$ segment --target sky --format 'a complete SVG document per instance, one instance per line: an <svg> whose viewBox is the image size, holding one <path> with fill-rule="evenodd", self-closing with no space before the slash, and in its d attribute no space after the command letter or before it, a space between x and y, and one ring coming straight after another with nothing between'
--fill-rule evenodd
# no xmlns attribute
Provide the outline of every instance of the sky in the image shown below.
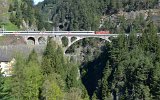
<svg viewBox="0 0 160 100"><path fill-rule="evenodd" d="M34 0L34 3L37 4L39 2L45 1L43 0Z"/></svg>

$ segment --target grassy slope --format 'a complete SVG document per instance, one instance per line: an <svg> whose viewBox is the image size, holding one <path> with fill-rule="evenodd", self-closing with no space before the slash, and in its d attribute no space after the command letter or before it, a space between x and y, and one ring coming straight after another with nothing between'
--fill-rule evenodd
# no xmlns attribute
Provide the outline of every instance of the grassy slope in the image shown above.
<svg viewBox="0 0 160 100"><path fill-rule="evenodd" d="M19 30L17 26L13 24L9 21L9 16L10 14L8 12L9 6L12 2L13 4L13 0L0 0L0 22L3 23L4 27L7 31L15 31Z"/></svg>
<svg viewBox="0 0 160 100"><path fill-rule="evenodd" d="M19 30L17 26L11 23L8 23L4 26L7 31L18 31Z"/></svg>
<svg viewBox="0 0 160 100"><path fill-rule="evenodd" d="M4 25L5 30L10 31L18 31L19 30L17 26L13 24L9 21L10 14L8 12L9 6L12 2L13 4L13 0L0 0L0 23L2 23L2 25L0 25L2 28ZM0 36L0 45L5 44L7 44L8 41L10 41L8 44L14 40L17 40L13 37L3 36Z"/></svg>

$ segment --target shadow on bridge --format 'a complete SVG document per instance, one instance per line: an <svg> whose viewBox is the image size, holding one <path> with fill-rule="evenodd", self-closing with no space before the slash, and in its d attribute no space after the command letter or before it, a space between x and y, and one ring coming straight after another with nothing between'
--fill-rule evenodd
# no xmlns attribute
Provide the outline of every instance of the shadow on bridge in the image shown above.
<svg viewBox="0 0 160 100"><path fill-rule="evenodd" d="M35 45L35 38L33 37L28 37L27 42L28 45Z"/></svg>

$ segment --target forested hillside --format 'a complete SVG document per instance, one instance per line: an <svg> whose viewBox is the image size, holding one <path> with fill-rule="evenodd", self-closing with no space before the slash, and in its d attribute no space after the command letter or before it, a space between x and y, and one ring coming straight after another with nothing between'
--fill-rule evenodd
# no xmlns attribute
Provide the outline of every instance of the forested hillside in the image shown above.
<svg viewBox="0 0 160 100"><path fill-rule="evenodd" d="M46 49L41 60L39 60L40 55L36 55L38 54L33 50L29 56L28 58L24 58L23 54L16 54L16 62L13 69L13 76L9 77L4 77L1 72L0 79L1 77L0 84L0 99L3 100L79 100L84 99L88 100L89 98L87 91L83 85L79 74L78 64L71 62L67 61L69 60L64 57L61 47L58 46L53 40L49 39L48 42Z"/></svg>
<svg viewBox="0 0 160 100"><path fill-rule="evenodd" d="M0 99L3 100L67 100L160 100L160 90L159 84L160 76L159 72L160 68L160 39L157 34L157 29L151 20L149 21L146 26L145 30L141 36L137 37L133 30L127 38L123 33L116 38L112 38L112 43L107 43L100 55L95 58L91 60L86 60L81 64L77 64L76 62L70 61L64 56L61 48L51 39L49 39L46 49L42 57L42 59L38 59L39 57L34 50L29 56L28 58L23 58L22 54L16 57L16 63L13 69L13 76L9 77L3 77L1 73L0 88ZM88 53L84 56L87 57Z"/></svg>
<svg viewBox="0 0 160 100"><path fill-rule="evenodd" d="M138 38L134 32L133 32L128 36L130 37L125 37L123 34L116 39L112 39L112 43L106 45L106 51L101 55L100 55L99 59L96 59L91 62L88 63L83 70L87 71L82 79L84 84L87 88L89 95L92 96L92 100L100 99L101 100L158 100L160 99L159 88L159 72L158 72L160 68L159 64L160 40L159 36L155 33L157 33L157 29L153 24L152 22L148 22L146 30L145 28L143 35L139 37Z"/></svg>
<svg viewBox="0 0 160 100"><path fill-rule="evenodd" d="M24 30L38 30L40 26L38 25L42 22L40 17L39 10L37 9L35 9L34 5L33 0L12 0L15 1L11 4L10 5L8 12L10 13L10 21L18 27L19 29Z"/></svg>
<svg viewBox="0 0 160 100"><path fill-rule="evenodd" d="M68 30L66 31L75 30L109 30L114 32L112 33L116 33L112 30L118 30L119 26L124 28L123 23L127 26L124 27L135 27L131 23L135 20L127 20L126 17L127 16L123 16L117 15L121 12L127 13L135 11L147 10L154 9L159 9L158 0L105 0L78 0L80 1L74 0L45 0L37 5L34 5L33 0L11 0L7 1L2 1L2 5L6 3L6 8L5 12L2 13L5 14L9 17L9 21L13 24L17 26L20 30ZM2 23L1 25L7 23L5 22L7 17L2 19ZM131 32L127 29L123 29L126 33ZM139 15L133 15L133 17L139 17ZM142 17L145 18L144 13L142 13ZM13 29L16 27L12 25L12 26L9 27L14 27ZM152 12L151 11L150 16L152 16ZM126 19L125 20L121 18L123 17ZM145 12L147 11L142 11Z"/></svg>
<svg viewBox="0 0 160 100"><path fill-rule="evenodd" d="M2 72L0 75L0 100L159 100L160 98L160 55L160 36L156 34L160 29L152 20L153 15L150 9L154 9L158 8L158 0L47 0L35 6L32 0L13 0L14 3L12 3L7 7L10 14L10 21L20 29L25 30L69 30L67 31L73 30L77 31L86 30L110 30L111 33L119 34L117 38L112 37L109 39L113 42L104 42L104 40L93 38L88 38L78 42L68 49L67 53L72 53L80 48L83 51L77 52L83 58L80 62L76 62L74 58L70 60L65 56L61 47L49 37L48 39L46 48L42 55L39 55L33 50L29 56L25 58L22 54L16 54L16 62L14 66L12 76L10 77L4 77ZM120 16L119 12L124 12L126 13L147 10L147 17L140 13L134 18L126 18L126 16ZM143 33L138 37L137 33ZM125 36L126 32L129 36Z"/></svg>
<svg viewBox="0 0 160 100"><path fill-rule="evenodd" d="M1 31L3 27L4 28L7 30L16 30L19 29L15 26L17 25L15 25L9 21L10 15L9 11L8 13L9 5L11 4L15 1L11 0L7 0L3 1L5 0L0 0L0 10L1 8L0 13L0 29Z"/></svg>
<svg viewBox="0 0 160 100"><path fill-rule="evenodd" d="M117 18L113 18L111 15L119 13L121 11L125 12L136 11L142 10L153 9L158 7L158 0L77 0L44 0L44 2L39 4L37 7L42 11L40 12L44 14L43 15L46 21L52 23L52 24L50 28L51 30L53 27L53 25L56 31L58 26L62 30L99 30L105 27L100 27L100 20L104 17L112 17L112 19L108 18L106 19L113 20L117 20ZM107 23L110 27L112 24L114 25L113 30L116 29L117 25L119 25L120 24L116 22L120 22L124 20L120 20L119 16L117 16L119 20L115 22L111 23ZM124 22L127 24L132 23L130 22ZM109 30L107 29L105 28L105 30Z"/></svg>

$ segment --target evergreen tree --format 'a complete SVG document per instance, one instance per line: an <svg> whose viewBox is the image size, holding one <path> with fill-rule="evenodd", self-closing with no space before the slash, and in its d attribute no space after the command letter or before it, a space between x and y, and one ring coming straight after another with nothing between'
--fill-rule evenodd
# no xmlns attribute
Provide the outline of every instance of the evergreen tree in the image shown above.
<svg viewBox="0 0 160 100"><path fill-rule="evenodd" d="M24 85L25 87L23 91L24 91L24 98L27 100L32 100L30 99L39 100L38 98L39 96L39 91L42 81L42 75L40 67L40 64L38 62L37 57L38 59L36 52L33 50L29 56L28 60L27 65L24 69L24 74L23 72L24 76Z"/></svg>
<svg viewBox="0 0 160 100"><path fill-rule="evenodd" d="M49 100L59 100L63 99L64 95L63 90L65 86L64 82L61 77L61 76L55 73L53 74L51 74L45 78L45 79L42 86L42 94L41 94L44 99Z"/></svg>
<svg viewBox="0 0 160 100"><path fill-rule="evenodd" d="M56 73L62 76L63 79L67 78L66 77L66 72L67 68L65 60L64 60L62 48L58 46L57 50L56 48L56 53L55 51L56 56L51 59L54 61L55 65L53 66L55 69L55 73Z"/></svg>
<svg viewBox="0 0 160 100"><path fill-rule="evenodd" d="M82 92L82 90L78 88L71 88L67 94L66 95L65 99L68 100L90 100L88 99L83 99L81 98Z"/></svg>
<svg viewBox="0 0 160 100"><path fill-rule="evenodd" d="M8 81L8 79L11 79L6 77L3 75L4 74L0 72L0 99L2 100L6 100L10 99L10 93L9 95L10 88L8 84L9 84Z"/></svg>
<svg viewBox="0 0 160 100"><path fill-rule="evenodd" d="M79 68L75 65L71 63L67 64L71 66L68 67L70 67L68 73L67 72L66 83L68 89L69 89L73 87L78 87L79 85L79 81L78 76L79 78L78 73L78 69L76 68Z"/></svg>
<svg viewBox="0 0 160 100"><path fill-rule="evenodd" d="M111 95L110 96L111 92L109 85L109 80L110 82L109 77L111 73L111 70L109 64L109 63L108 61L104 70L103 69L102 83L102 88L101 86L102 90L102 100L110 99L109 98Z"/></svg>
<svg viewBox="0 0 160 100"><path fill-rule="evenodd" d="M54 59L56 56L56 47L57 49L55 42L53 42L49 37L45 52L44 53L42 60L42 64L41 65L42 71L44 75L48 75L52 73L53 72L55 72L55 68L54 70L55 66L54 68L55 63Z"/></svg>
<svg viewBox="0 0 160 100"><path fill-rule="evenodd" d="M39 64L38 57L38 56L35 50L33 49L28 58L27 63L33 62Z"/></svg>
<svg viewBox="0 0 160 100"><path fill-rule="evenodd" d="M24 93L23 95L24 91L24 87L25 89L24 82L24 77L25 79L24 73L24 69L26 66L26 62L24 58L20 55L19 54L16 58L16 63L13 69L13 73L12 84L11 85L12 89L11 94L13 95L11 95L13 100L17 100L16 99L20 100L24 100Z"/></svg>

